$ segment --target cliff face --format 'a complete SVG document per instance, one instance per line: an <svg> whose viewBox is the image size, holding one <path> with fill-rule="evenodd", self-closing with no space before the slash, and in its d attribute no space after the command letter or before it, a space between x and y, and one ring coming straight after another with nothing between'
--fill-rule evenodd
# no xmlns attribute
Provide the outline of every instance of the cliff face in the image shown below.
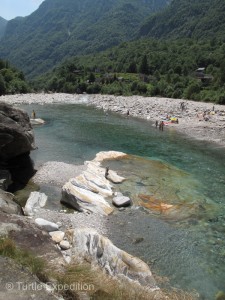
<svg viewBox="0 0 225 300"><path fill-rule="evenodd" d="M7 160L15 157L22 154L27 153L34 149L34 137L28 114L20 109L14 108L12 106L5 103L0 103L0 160Z"/></svg>

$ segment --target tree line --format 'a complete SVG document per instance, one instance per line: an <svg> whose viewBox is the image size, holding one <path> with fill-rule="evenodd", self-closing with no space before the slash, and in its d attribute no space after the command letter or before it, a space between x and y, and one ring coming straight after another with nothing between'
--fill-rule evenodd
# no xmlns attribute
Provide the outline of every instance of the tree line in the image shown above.
<svg viewBox="0 0 225 300"><path fill-rule="evenodd" d="M77 93L97 93L121 95L131 95L135 94L147 96L161 96L166 97L192 99L198 101L207 101L219 103L225 103L225 43L218 38L207 40L198 40L188 39L170 40L166 41L151 39L144 39L136 41L123 43L119 46L110 49L95 55L82 56L73 58L68 60L59 66L53 69L53 71L40 77L34 82L34 86L37 90L42 89L58 92ZM204 68L204 76L198 76L195 71L199 68Z"/></svg>

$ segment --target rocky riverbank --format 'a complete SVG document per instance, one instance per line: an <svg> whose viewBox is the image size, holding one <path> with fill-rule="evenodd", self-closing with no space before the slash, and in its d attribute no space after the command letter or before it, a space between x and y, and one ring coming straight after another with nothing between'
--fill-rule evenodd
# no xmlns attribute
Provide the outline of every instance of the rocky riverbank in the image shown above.
<svg viewBox="0 0 225 300"><path fill-rule="evenodd" d="M52 94L27 94L25 95L13 95L1 96L0 100L12 104L58 104L62 103L69 104L82 103L94 106L105 111L111 111L125 115L126 115L129 110L129 117L139 117L151 121L154 125L156 121L164 120L166 124L165 129L172 128L195 139L212 142L220 146L225 146L225 105L217 105L209 103L198 102L187 100L152 97L131 96L131 97L107 95L90 95ZM178 124L172 123L166 117L174 117L178 118Z"/></svg>

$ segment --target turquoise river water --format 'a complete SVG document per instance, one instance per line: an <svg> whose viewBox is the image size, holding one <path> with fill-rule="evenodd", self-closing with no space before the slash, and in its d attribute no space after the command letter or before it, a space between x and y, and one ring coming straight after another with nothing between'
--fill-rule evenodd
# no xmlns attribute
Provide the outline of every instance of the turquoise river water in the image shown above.
<svg viewBox="0 0 225 300"><path fill-rule="evenodd" d="M225 149L212 144L196 141L177 133L173 128L167 128L162 132L156 130L151 122L134 118L129 118L111 113L106 116L103 111L83 105L25 105L21 106L30 114L33 108L38 116L46 121L45 126L35 127L35 138L38 149L32 152L32 158L37 166L47 161L60 161L76 164L83 164L84 160L92 160L99 151L113 150L120 151L143 158L146 160L132 158L122 161L110 162L110 168L117 170L121 174L130 178L132 183L129 187L127 183L121 186L122 193L130 195L148 194L151 187L162 183L163 192L156 195L166 200L167 196L167 186L170 193L167 198L181 210L170 216L165 216L155 210L149 210L135 206L107 217L108 237L119 247L145 260L157 275L169 278L170 285L190 291L195 290L200 294L200 299L213 300L218 291L225 291ZM180 207L178 201L183 198L188 199L184 206Z"/></svg>

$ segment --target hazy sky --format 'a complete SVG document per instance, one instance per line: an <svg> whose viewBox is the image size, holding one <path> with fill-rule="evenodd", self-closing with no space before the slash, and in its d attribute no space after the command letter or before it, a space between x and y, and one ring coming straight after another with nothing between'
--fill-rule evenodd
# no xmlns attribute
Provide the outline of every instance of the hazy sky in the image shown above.
<svg viewBox="0 0 225 300"><path fill-rule="evenodd" d="M7 20L13 19L14 18L18 16L25 16L29 15L39 7L39 5L45 0L0 0L0 16Z"/></svg>

